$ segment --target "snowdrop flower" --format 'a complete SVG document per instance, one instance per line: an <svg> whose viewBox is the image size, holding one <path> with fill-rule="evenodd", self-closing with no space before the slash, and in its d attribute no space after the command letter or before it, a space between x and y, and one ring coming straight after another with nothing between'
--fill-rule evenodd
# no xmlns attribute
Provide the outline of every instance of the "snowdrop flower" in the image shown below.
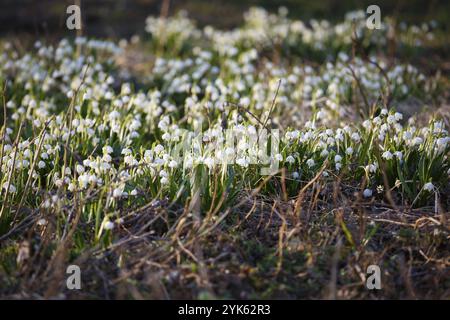
<svg viewBox="0 0 450 320"><path fill-rule="evenodd" d="M46 165L44 161L39 161L38 166L39 169L41 169L45 168Z"/></svg>
<svg viewBox="0 0 450 320"><path fill-rule="evenodd" d="M311 168L315 165L315 161L314 160L310 158L310 159L307 160L306 163L309 168Z"/></svg>
<svg viewBox="0 0 450 320"><path fill-rule="evenodd" d="M292 178L296 180L299 179L299 175L300 176L298 172L293 172L292 174Z"/></svg>
<svg viewBox="0 0 450 320"><path fill-rule="evenodd" d="M342 156L338 155L337 154L334 158L334 160L337 164L338 163L342 161Z"/></svg>

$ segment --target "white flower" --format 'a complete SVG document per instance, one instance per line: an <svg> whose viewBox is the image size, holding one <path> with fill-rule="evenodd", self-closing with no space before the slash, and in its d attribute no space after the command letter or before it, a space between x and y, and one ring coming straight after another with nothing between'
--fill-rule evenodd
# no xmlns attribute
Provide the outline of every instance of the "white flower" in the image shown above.
<svg viewBox="0 0 450 320"><path fill-rule="evenodd" d="M367 166L367 170L371 173L375 173L377 170L378 166L375 162L374 164L370 164Z"/></svg>
<svg viewBox="0 0 450 320"><path fill-rule="evenodd" d="M214 159L210 157L206 157L203 161L203 162L210 170L214 165Z"/></svg>
<svg viewBox="0 0 450 320"><path fill-rule="evenodd" d="M121 188L117 188L113 190L113 196L114 198L118 198L122 197L123 193L123 189Z"/></svg>
<svg viewBox="0 0 450 320"><path fill-rule="evenodd" d="M109 154L113 153L113 148L110 146L104 146L102 150L104 154Z"/></svg>
<svg viewBox="0 0 450 320"><path fill-rule="evenodd" d="M120 117L120 113L117 111L115 110L111 112L108 117L110 121L112 121L118 119Z"/></svg>
<svg viewBox="0 0 450 320"><path fill-rule="evenodd" d="M357 142L358 142L360 141L360 137L358 133L354 132L356 133L354 133L351 135L351 139Z"/></svg>
<svg viewBox="0 0 450 320"><path fill-rule="evenodd" d="M327 149L323 149L320 154L321 157L327 157L329 153Z"/></svg>
<svg viewBox="0 0 450 320"><path fill-rule="evenodd" d="M175 168L179 165L178 164L175 160L171 160L168 165L170 168Z"/></svg>
<svg viewBox="0 0 450 320"><path fill-rule="evenodd" d="M104 228L106 230L112 230L114 227L114 223L110 221L109 221L105 223Z"/></svg>
<svg viewBox="0 0 450 320"><path fill-rule="evenodd" d="M76 166L76 172L80 175L84 173L85 171L84 167L82 165L78 164Z"/></svg>
<svg viewBox="0 0 450 320"><path fill-rule="evenodd" d="M423 139L419 137L415 137L412 142L413 145L419 145L423 143Z"/></svg>
<svg viewBox="0 0 450 320"><path fill-rule="evenodd" d="M44 161L39 161L38 166L39 169L45 168L46 165Z"/></svg>
<svg viewBox="0 0 450 320"><path fill-rule="evenodd" d="M315 161L312 159L308 159L306 162L307 166L310 168L314 166L315 165Z"/></svg>
<svg viewBox="0 0 450 320"><path fill-rule="evenodd" d="M85 174L83 174L78 177L78 181L79 183L82 188L86 188L89 182L89 175Z"/></svg>
<svg viewBox="0 0 450 320"><path fill-rule="evenodd" d="M158 154L162 152L164 149L165 148L161 145L159 143L156 147L155 145L154 152Z"/></svg>
<svg viewBox="0 0 450 320"><path fill-rule="evenodd" d="M434 186L431 182L426 183L423 187L424 189L425 190L430 192L433 191L435 187Z"/></svg>
<svg viewBox="0 0 450 320"><path fill-rule="evenodd" d="M396 157L400 160L402 160L403 155L402 152L398 151L397 151L395 152L394 153L395 157Z"/></svg>
<svg viewBox="0 0 450 320"><path fill-rule="evenodd" d="M392 153L389 151L385 151L382 155L383 158L387 160L391 160L393 157Z"/></svg>
<svg viewBox="0 0 450 320"><path fill-rule="evenodd" d="M16 192L16 188L13 184L9 184L9 191L10 193L14 193ZM3 185L3 189L6 191L8 187L8 182L5 182Z"/></svg>
<svg viewBox="0 0 450 320"><path fill-rule="evenodd" d="M353 153L353 148L352 147L348 147L345 152L347 155L352 155Z"/></svg>
<svg viewBox="0 0 450 320"><path fill-rule="evenodd" d="M342 156L338 155L336 155L334 159L335 162L337 163L341 161L342 161Z"/></svg>
<svg viewBox="0 0 450 320"><path fill-rule="evenodd" d="M288 156L285 161L291 164L295 162L295 160L293 156Z"/></svg>
<svg viewBox="0 0 450 320"><path fill-rule="evenodd" d="M239 166L244 167L248 167L249 163L248 159L245 157L240 158L236 159L236 162Z"/></svg>
<svg viewBox="0 0 450 320"><path fill-rule="evenodd" d="M124 155L128 155L132 153L131 149L127 148L123 148L125 149L122 149L121 154Z"/></svg>
<svg viewBox="0 0 450 320"><path fill-rule="evenodd" d="M298 172L293 172L292 174L292 178L296 180L300 177L298 176L300 176Z"/></svg>
<svg viewBox="0 0 450 320"><path fill-rule="evenodd" d="M278 155L277 153L274 157L274 159L278 161L282 161L283 160L283 156L282 155L278 153Z"/></svg>
<svg viewBox="0 0 450 320"><path fill-rule="evenodd" d="M135 196L139 193L136 191L138 190L134 189L130 192L130 195Z"/></svg>
<svg viewBox="0 0 450 320"><path fill-rule="evenodd" d="M163 177L160 179L160 183L163 185L167 184L169 181L167 177Z"/></svg>
<svg viewBox="0 0 450 320"><path fill-rule="evenodd" d="M366 198L368 198L372 196L372 190L370 189L365 189L363 192L363 196Z"/></svg>

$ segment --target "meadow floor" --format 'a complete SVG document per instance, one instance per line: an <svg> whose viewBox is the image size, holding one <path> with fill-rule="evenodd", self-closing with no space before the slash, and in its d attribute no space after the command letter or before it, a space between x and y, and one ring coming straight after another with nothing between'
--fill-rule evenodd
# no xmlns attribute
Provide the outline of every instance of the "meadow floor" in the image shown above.
<svg viewBox="0 0 450 320"><path fill-rule="evenodd" d="M119 42L85 38L65 39L55 43L24 44L17 39L0 40L1 129L0 164L0 299L450 299L450 137L447 131L450 125L448 40L445 33L432 23L414 26L383 20L382 30L367 30L364 13L354 12L338 23L292 20L284 9L274 14L255 7L245 14L242 25L229 31L199 27L185 15L147 18L144 35ZM377 264L381 271L381 290L369 290L366 285L368 266ZM66 285L68 265L81 267L81 290L69 290ZM262 131L273 133L276 128L278 135L271 135L261 149ZM227 132L234 134L230 144L224 144ZM265 173L260 169L271 166L275 169Z"/></svg>

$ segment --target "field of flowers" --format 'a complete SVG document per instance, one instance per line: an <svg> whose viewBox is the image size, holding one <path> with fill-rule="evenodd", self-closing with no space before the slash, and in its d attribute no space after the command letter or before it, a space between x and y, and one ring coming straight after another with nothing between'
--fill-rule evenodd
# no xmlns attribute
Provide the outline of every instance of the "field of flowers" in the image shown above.
<svg viewBox="0 0 450 320"><path fill-rule="evenodd" d="M448 74L413 62L439 47L445 37L433 21L416 26L384 19L381 30L368 30L364 12L350 12L341 23L291 20L283 7L276 14L255 7L244 14L244 24L230 31L198 26L183 13L166 18L148 17L144 36L116 42L79 37L54 43L36 42L26 50L13 41L0 41L1 130L0 159L0 296L15 298L315 298L448 298L450 294L449 260L450 160ZM67 265L80 265L83 281L82 290L67 290L65 281ZM383 290L366 289L366 270L369 265L381 266Z"/></svg>

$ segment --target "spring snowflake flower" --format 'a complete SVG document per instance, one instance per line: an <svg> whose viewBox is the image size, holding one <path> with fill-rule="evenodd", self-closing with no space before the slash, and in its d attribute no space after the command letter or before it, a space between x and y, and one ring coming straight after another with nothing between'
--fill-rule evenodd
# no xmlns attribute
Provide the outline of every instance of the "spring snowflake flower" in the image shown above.
<svg viewBox="0 0 450 320"><path fill-rule="evenodd" d="M420 137L416 137L412 140L412 144L415 145L421 145L423 143L423 139Z"/></svg>
<svg viewBox="0 0 450 320"><path fill-rule="evenodd" d="M389 151L385 151L382 155L383 158L387 160L391 160L393 157L392 153Z"/></svg>
<svg viewBox="0 0 450 320"><path fill-rule="evenodd" d="M39 161L38 166L39 169L41 169L45 168L46 165L44 161Z"/></svg>
<svg viewBox="0 0 450 320"><path fill-rule="evenodd" d="M351 136L351 139L355 141L355 142L359 142L360 140L360 136L359 134L355 132L355 134L354 132Z"/></svg>
<svg viewBox="0 0 450 320"><path fill-rule="evenodd" d="M69 183L68 188L69 191L72 192L76 190L76 185L73 183Z"/></svg>
<svg viewBox="0 0 450 320"><path fill-rule="evenodd" d="M178 164L175 160L171 160L168 165L170 168L175 168L179 165Z"/></svg>
<svg viewBox="0 0 450 320"><path fill-rule="evenodd" d="M298 172L293 172L292 174L292 178L296 180L299 179L300 176Z"/></svg>
<svg viewBox="0 0 450 320"><path fill-rule="evenodd" d="M110 146L104 146L102 150L104 154L109 154L113 153L113 148Z"/></svg>
<svg viewBox="0 0 450 320"><path fill-rule="evenodd" d="M76 166L76 172L80 175L84 173L85 171L84 167L82 165L78 164Z"/></svg>
<svg viewBox="0 0 450 320"><path fill-rule="evenodd" d="M168 184L169 180L167 177L163 177L160 179L160 183L163 185Z"/></svg>
<svg viewBox="0 0 450 320"><path fill-rule="evenodd" d="M307 166L310 168L311 168L315 165L315 161L312 159L308 159L306 162Z"/></svg>
<svg viewBox="0 0 450 320"><path fill-rule="evenodd" d="M274 159L278 161L282 161L283 160L283 156L282 155L278 153L278 155L277 153L274 157Z"/></svg>
<svg viewBox="0 0 450 320"><path fill-rule="evenodd" d="M123 196L123 189L121 188L117 188L113 190L113 197L115 198L119 198Z"/></svg>
<svg viewBox="0 0 450 320"><path fill-rule="evenodd" d="M114 223L110 221L109 221L105 223L104 228L106 230L112 230L114 227Z"/></svg>
<svg viewBox="0 0 450 320"><path fill-rule="evenodd" d="M293 164L295 161L294 157L292 156L288 156L285 161L289 163L289 164Z"/></svg>
<svg viewBox="0 0 450 320"><path fill-rule="evenodd" d="M363 195L366 199L367 198L371 197L373 192L372 191L371 189L366 189L363 191Z"/></svg>
<svg viewBox="0 0 450 320"><path fill-rule="evenodd" d="M9 184L9 192L12 193L16 193L16 188L13 184ZM3 185L3 189L6 191L8 188L8 184L6 181Z"/></svg>
<svg viewBox="0 0 450 320"><path fill-rule="evenodd" d="M163 150L164 152L164 147L162 145L158 144L156 147L155 145L154 152L158 154L162 152Z"/></svg>
<svg viewBox="0 0 450 320"><path fill-rule="evenodd" d="M393 153L395 154L394 155L397 159L402 160L403 155L401 151L397 151Z"/></svg>
<svg viewBox="0 0 450 320"><path fill-rule="evenodd" d="M347 155L352 155L353 153L353 148L352 147L348 147L345 152Z"/></svg>
<svg viewBox="0 0 450 320"><path fill-rule="evenodd" d="M338 155L336 155L334 159L335 162L338 163L342 161L342 156Z"/></svg>
<svg viewBox="0 0 450 320"><path fill-rule="evenodd" d="M122 155L128 155L132 153L131 149L127 148L123 148L121 152Z"/></svg>
<svg viewBox="0 0 450 320"><path fill-rule="evenodd" d="M108 116L108 119L111 121L113 121L119 118L120 117L120 113L117 111L116 110L112 111Z"/></svg>
<svg viewBox="0 0 450 320"><path fill-rule="evenodd" d="M236 164L237 164L242 167L248 167L249 163L248 159L245 157L240 158L236 159Z"/></svg>
<svg viewBox="0 0 450 320"><path fill-rule="evenodd" d="M424 190L431 192L434 191L435 187L433 184L434 183L429 182L427 183L423 186Z"/></svg>

